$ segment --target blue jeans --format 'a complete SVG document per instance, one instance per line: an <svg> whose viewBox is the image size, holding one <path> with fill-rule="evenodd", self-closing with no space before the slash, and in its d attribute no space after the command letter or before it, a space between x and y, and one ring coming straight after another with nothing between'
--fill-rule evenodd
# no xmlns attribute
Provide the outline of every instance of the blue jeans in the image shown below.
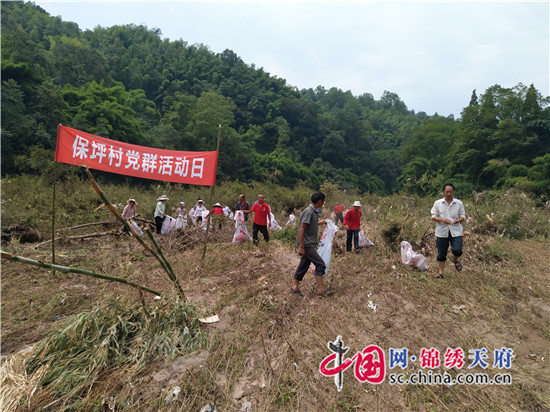
<svg viewBox="0 0 550 412"><path fill-rule="evenodd" d="M348 252L352 250L352 236L355 249L356 251L359 247L359 229L353 230L348 229L347 232L347 236L346 249Z"/></svg>
<svg viewBox="0 0 550 412"><path fill-rule="evenodd" d="M447 238L436 237L436 244L438 252L437 261L446 261L447 254L450 243L452 254L457 257L462 256L463 236L451 237L450 232Z"/></svg>

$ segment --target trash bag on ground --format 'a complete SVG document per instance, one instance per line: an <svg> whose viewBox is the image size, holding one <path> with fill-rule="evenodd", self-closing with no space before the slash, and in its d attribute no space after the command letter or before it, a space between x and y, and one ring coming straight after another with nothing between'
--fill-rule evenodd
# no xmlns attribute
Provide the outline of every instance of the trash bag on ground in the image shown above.
<svg viewBox="0 0 550 412"><path fill-rule="evenodd" d="M362 230L359 233L359 247L367 247L374 246L373 242L370 241L364 234Z"/></svg>
<svg viewBox="0 0 550 412"><path fill-rule="evenodd" d="M325 263L326 268L325 275L327 274L330 266L332 249L333 241L335 234L339 229L333 221L327 218L327 223L320 240L317 250L318 253ZM313 269L313 274L315 274L315 265L312 265Z"/></svg>
<svg viewBox="0 0 550 412"><path fill-rule="evenodd" d="M143 232L139 226L133 221L130 222L130 223L132 227L139 237L142 237L144 233Z"/></svg>
<svg viewBox="0 0 550 412"><path fill-rule="evenodd" d="M424 271L428 269L426 258L421 254L414 252L409 242L403 241L401 243L401 250L402 262L403 264L412 266Z"/></svg>
<svg viewBox="0 0 550 412"><path fill-rule="evenodd" d="M292 225L294 227L296 224L296 217L292 212L289 216L288 220L285 226L285 227L289 227L287 226Z"/></svg>
<svg viewBox="0 0 550 412"><path fill-rule="evenodd" d="M181 216L181 215L176 218L176 222L175 227L177 229L182 229L186 228L187 224L187 217L185 216Z"/></svg>
<svg viewBox="0 0 550 412"><path fill-rule="evenodd" d="M246 227L246 223L244 219L244 213L241 211L236 211L234 219L236 221L235 228L235 232L233 238L232 243L241 243L245 241L250 238L249 234Z"/></svg>
<svg viewBox="0 0 550 412"><path fill-rule="evenodd" d="M268 229L273 230L282 230L281 226L279 225L274 216L273 213L270 213L271 223Z"/></svg>
<svg viewBox="0 0 550 412"><path fill-rule="evenodd" d="M175 228L176 224L176 219L170 216L166 216L164 220L163 224L161 228L161 234L164 235L168 235Z"/></svg>

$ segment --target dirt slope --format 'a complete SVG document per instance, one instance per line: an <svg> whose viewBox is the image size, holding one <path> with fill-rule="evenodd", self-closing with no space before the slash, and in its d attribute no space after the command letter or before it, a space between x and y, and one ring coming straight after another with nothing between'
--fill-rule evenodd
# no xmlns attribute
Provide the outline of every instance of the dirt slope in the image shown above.
<svg viewBox="0 0 550 412"><path fill-rule="evenodd" d="M316 298L312 276L308 274L302 286L305 297L289 294L290 282L299 259L292 246L277 240L259 246L230 244L231 230L215 235L201 266L202 247L177 237L159 239L187 294L203 316L217 314L221 321L202 327L209 337L208 347L187 357L158 360L143 373L126 381L116 381L96 397L115 400L117 410L170 410L195 411L212 402L218 411L400 411L404 410L503 411L550 411L550 281L548 271L549 243L535 240L513 241L481 235L468 236L465 240L464 270L460 273L448 266L445 279L434 279L433 244L426 244L430 269L424 273L402 265L398 255L379 239L375 239L376 246L356 254L343 252L344 232L338 232L327 284L338 292L330 298ZM349 358L371 344L380 346L388 357L389 348L406 348L418 357L422 348L437 348L442 356L447 348L478 349L487 348L492 362L494 349L513 348L514 354L510 370L472 368L462 372L511 373L512 385L392 385L387 378L381 385L358 382L351 368L343 373L343 390L338 392L333 379L320 375L319 364L330 353L326 344L339 336L349 348ZM138 304L137 293L127 287L78 275L55 274L16 262L2 262L2 355L10 355L35 343L56 327L60 319L89 309L113 297L125 297ZM107 237L57 245L58 263L131 278L144 285L169 293L172 285L153 260L129 237ZM14 243L7 248L12 253L49 261L50 250ZM177 400L167 405L164 399L178 385L181 389ZM406 374L419 372L419 362L410 362ZM155 305L152 295L146 297L148 305ZM105 400L102 410L110 410ZM402 371L399 367L385 373ZM445 372L444 366L433 371Z"/></svg>

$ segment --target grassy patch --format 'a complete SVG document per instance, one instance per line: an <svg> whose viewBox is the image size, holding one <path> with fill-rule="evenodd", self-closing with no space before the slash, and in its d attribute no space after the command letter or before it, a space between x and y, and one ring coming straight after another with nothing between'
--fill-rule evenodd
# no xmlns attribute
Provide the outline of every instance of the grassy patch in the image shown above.
<svg viewBox="0 0 550 412"><path fill-rule="evenodd" d="M160 357L173 357L191 352L205 345L205 335L201 334L194 308L187 303L173 299L164 299L156 307L146 310L142 307L131 308L126 304L116 301L86 313L82 313L66 320L63 327L41 342L34 348L26 368L30 375L45 366L48 370L39 382L39 389L34 399L35 406L43 405L52 397L58 400L56 410L69 410L93 406L99 399L90 392L100 380L112 380L113 387L122 384L124 380L138 373L149 363Z"/></svg>

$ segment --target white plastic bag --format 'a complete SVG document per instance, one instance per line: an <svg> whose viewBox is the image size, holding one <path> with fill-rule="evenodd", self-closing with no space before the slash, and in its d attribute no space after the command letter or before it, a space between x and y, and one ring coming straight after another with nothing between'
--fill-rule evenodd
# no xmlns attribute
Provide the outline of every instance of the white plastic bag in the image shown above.
<svg viewBox="0 0 550 412"><path fill-rule="evenodd" d="M278 223L275 219L275 218L273 214L274 213L270 213L271 223L268 229L273 230L282 230L281 226Z"/></svg>
<svg viewBox="0 0 550 412"><path fill-rule="evenodd" d="M403 264L412 266L424 271L428 269L426 258L421 254L417 253L412 250L412 246L407 241L401 241L401 252L402 260Z"/></svg>
<svg viewBox="0 0 550 412"><path fill-rule="evenodd" d="M232 243L241 243L245 241L250 238L250 236L247 230L244 218L244 213L241 211L236 211L234 219L236 221L235 228L235 232L233 238Z"/></svg>
<svg viewBox="0 0 550 412"><path fill-rule="evenodd" d="M327 223L320 240L317 250L318 253L325 263L326 268L325 275L327 275L330 266L333 241L335 234L339 229L331 219L327 219ZM313 269L313 274L315 274L315 265L312 265Z"/></svg>
<svg viewBox="0 0 550 412"><path fill-rule="evenodd" d="M164 235L168 235L174 229L176 225L176 221L173 217L169 216L166 216L164 220L163 224L161 228L161 234Z"/></svg>
<svg viewBox="0 0 550 412"><path fill-rule="evenodd" d="M210 212L207 210L203 211L202 213L201 230L206 230L207 220L208 216ZM212 226L209 228L212 229Z"/></svg>
<svg viewBox="0 0 550 412"><path fill-rule="evenodd" d="M189 211L189 215L191 219L192 224L195 225L196 225L196 222L195 211L196 210L192 209Z"/></svg>
<svg viewBox="0 0 550 412"><path fill-rule="evenodd" d="M367 247L374 246L374 245L364 234L362 230L359 233L359 237L358 246L361 247Z"/></svg>
<svg viewBox="0 0 550 412"><path fill-rule="evenodd" d="M187 217L185 216L181 216L181 215L176 218L176 222L175 227L177 229L182 229L186 228L187 224Z"/></svg>
<svg viewBox="0 0 550 412"><path fill-rule="evenodd" d="M292 212L289 216L288 220L285 226L293 225L291 226L294 227L296 226L296 217Z"/></svg>
<svg viewBox="0 0 550 412"><path fill-rule="evenodd" d="M139 226L133 221L130 221L130 223L132 227L139 237L142 237L144 233L143 232Z"/></svg>

